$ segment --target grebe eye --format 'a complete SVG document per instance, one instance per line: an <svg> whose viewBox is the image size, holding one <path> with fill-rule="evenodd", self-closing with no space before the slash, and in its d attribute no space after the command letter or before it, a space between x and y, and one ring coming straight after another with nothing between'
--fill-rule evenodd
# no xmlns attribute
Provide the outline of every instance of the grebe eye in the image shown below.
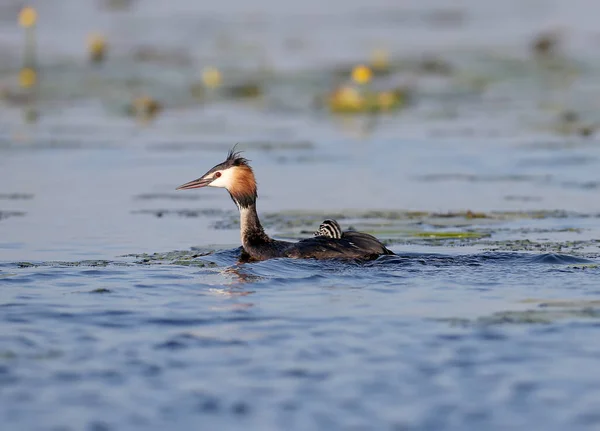
<svg viewBox="0 0 600 431"><path fill-rule="evenodd" d="M221 172L216 172L214 176L216 177L214 178L218 178L221 177Z"/></svg>

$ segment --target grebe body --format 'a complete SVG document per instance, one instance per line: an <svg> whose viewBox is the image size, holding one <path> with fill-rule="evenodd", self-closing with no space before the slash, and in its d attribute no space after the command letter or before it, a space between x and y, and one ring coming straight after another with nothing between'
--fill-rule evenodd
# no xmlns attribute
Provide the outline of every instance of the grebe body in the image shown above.
<svg viewBox="0 0 600 431"><path fill-rule="evenodd" d="M239 152L231 150L224 162L215 166L200 178L181 185L177 190L184 190L205 187L216 187L225 188L240 211L240 231L243 250L242 260L259 261L275 258L320 259L344 259L371 260L383 255L394 254L372 235L360 232L349 231L343 232L336 220L325 220L313 237L294 242L283 241L272 239L265 233L260 221L256 210L257 186L254 174L248 160L240 156Z"/></svg>

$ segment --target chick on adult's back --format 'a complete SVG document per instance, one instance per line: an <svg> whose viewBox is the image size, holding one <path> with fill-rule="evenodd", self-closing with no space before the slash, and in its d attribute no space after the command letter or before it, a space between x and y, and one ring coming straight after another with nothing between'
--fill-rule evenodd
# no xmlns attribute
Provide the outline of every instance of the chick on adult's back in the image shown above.
<svg viewBox="0 0 600 431"><path fill-rule="evenodd" d="M381 255L394 254L373 236L365 233L348 231L342 233L338 223L327 219L324 224L336 223L331 229L332 235L320 235L295 242L280 241L271 238L265 233L260 221L256 210L257 186L254 174L248 160L240 156L239 152L231 150L225 161L213 167L201 177L180 186L177 190L182 190L206 187L216 187L225 188L240 211L240 226L242 246L247 258L258 261L275 258L350 259L370 260L374 259Z"/></svg>

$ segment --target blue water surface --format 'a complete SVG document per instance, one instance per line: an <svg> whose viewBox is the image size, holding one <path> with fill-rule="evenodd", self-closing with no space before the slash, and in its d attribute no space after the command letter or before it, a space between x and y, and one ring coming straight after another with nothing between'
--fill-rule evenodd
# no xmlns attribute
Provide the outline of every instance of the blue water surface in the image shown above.
<svg viewBox="0 0 600 431"><path fill-rule="evenodd" d="M234 250L197 259L203 262L217 262L217 266L146 265L125 260L102 266L70 266L60 263L26 267L4 263L0 280L1 320L0 414L7 429L156 429L175 428L270 429L482 429L532 428L542 429L582 429L600 424L597 407L600 379L596 377L600 344L593 341L598 330L598 310L584 301L597 295L597 270L569 269L569 258L555 255L503 254L451 255L405 254L362 265L282 260L236 265ZM559 298L566 293L582 302L561 315L534 298Z"/></svg>
<svg viewBox="0 0 600 431"><path fill-rule="evenodd" d="M16 19L20 3L0 5L0 284L0 431L241 430L411 431L600 430L600 140L598 136L598 3L581 0L559 2L469 0L404 2L349 0L287 2L264 0L259 2L171 0L60 0L31 2L39 11L35 34L39 82L31 101L18 83L26 38ZM398 254L367 263L277 259L258 263L238 263L240 239L236 210L225 190L174 191L222 161L235 142L251 161L259 183L258 211L269 235L287 239L313 235L321 220L335 216L344 227L371 231ZM373 49L388 52L400 84L409 86L406 107L389 115L335 116L320 105L355 64L368 62ZM191 93L207 65L222 69L223 85L259 82L264 94L251 101ZM89 64L85 43L91 32L103 33L109 46L104 64ZM153 97L164 106L155 119L133 118L130 110L139 97ZM548 53L533 52L537 38L556 32L561 42Z"/></svg>

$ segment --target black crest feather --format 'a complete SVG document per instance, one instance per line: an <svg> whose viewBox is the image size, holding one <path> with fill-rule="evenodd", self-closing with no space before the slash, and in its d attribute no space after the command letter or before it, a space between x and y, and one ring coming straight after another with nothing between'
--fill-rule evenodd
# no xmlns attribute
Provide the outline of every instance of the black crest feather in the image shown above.
<svg viewBox="0 0 600 431"><path fill-rule="evenodd" d="M249 160L241 156L241 151L236 151L237 145L237 143L229 152L227 158L225 162L228 166L249 166Z"/></svg>

